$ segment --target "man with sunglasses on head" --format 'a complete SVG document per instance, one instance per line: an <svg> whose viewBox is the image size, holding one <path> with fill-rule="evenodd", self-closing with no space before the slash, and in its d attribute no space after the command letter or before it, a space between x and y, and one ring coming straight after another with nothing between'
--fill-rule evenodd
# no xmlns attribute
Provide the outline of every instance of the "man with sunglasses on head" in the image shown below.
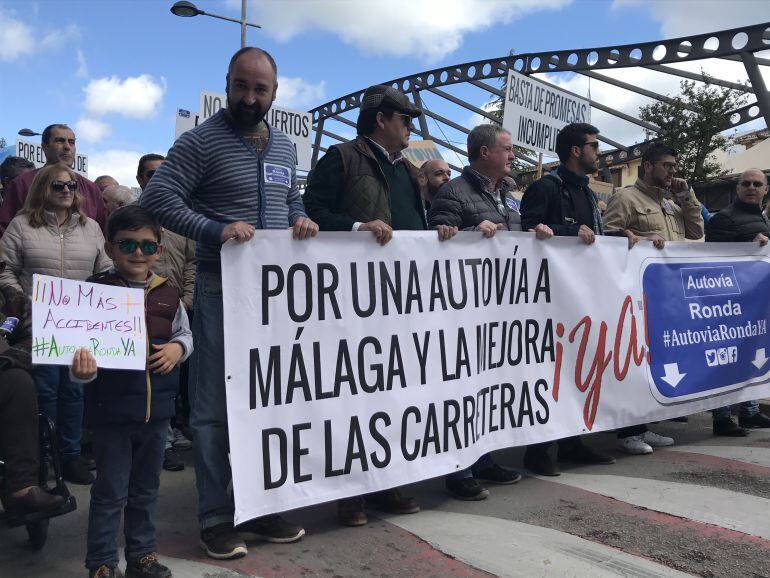
<svg viewBox="0 0 770 578"><path fill-rule="evenodd" d="M535 229L541 223L546 225L558 236L575 236L588 246L594 243L596 236L605 234L596 194L590 189L588 175L597 171L599 159L598 127L585 123L572 123L565 126L557 136L555 149L561 163L556 170L545 175L528 187L523 196L521 206L521 225L523 230ZM579 435L558 440L558 460L584 464L612 464L616 461L612 456L595 450L584 444ZM540 475L555 476L559 475L558 463L550 456L549 451L554 442L545 442L528 446L524 458L525 467ZM629 247L635 242L634 236L621 232L629 238Z"/></svg>
<svg viewBox="0 0 770 578"><path fill-rule="evenodd" d="M45 128L41 138L43 151L46 157L46 166L61 163L73 168L76 155L76 141L74 133L66 124L52 124ZM0 206L0 235L2 235L10 222L23 207L31 184L38 170L34 170L21 174L9 182L3 193L3 202ZM81 198L81 209L86 216L95 220L104 232L106 223L106 207L100 190L92 181L76 172L76 179L78 183L78 193Z"/></svg>
<svg viewBox="0 0 770 578"><path fill-rule="evenodd" d="M749 169L741 174L736 187L737 198L732 204L716 213L707 222L705 228L705 241L710 242L755 242L764 247L770 238L770 222L762 210L763 201L768 192L767 176L760 169ZM712 410L714 436L741 437L748 435L748 428L770 428L770 417L760 412L758 400L750 400L739 404L738 425L732 419L729 405Z"/></svg>
<svg viewBox="0 0 770 578"><path fill-rule="evenodd" d="M657 249L663 249L667 241L697 240L704 236L704 224L700 204L692 190L684 179L675 178L678 152L670 146L662 143L656 143L647 148L642 155L641 175L633 185L620 189L611 197L604 215L604 224L607 231L629 230L639 237L651 241ZM652 453L654 448L674 445L674 439L648 430L645 424L618 429L618 449L635 456Z"/></svg>

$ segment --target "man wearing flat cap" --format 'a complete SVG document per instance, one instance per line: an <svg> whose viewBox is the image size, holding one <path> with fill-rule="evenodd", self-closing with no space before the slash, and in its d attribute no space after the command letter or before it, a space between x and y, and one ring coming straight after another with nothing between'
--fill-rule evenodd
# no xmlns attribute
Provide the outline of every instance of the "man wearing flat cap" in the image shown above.
<svg viewBox="0 0 770 578"><path fill-rule="evenodd" d="M331 146L309 174L307 187L303 200L307 213L319 226L321 231L370 231L380 245L384 245L391 239L393 230L427 230L425 209L417 179L418 169L401 155L401 151L407 148L413 119L422 114L403 93L390 86L376 85L367 89L362 98L357 125L358 136L351 141ZM372 494L343 499L338 502L338 517L341 524L349 526L365 525L367 521L366 504L391 513L403 514L416 513L420 509L414 499L403 496L396 488ZM439 239L450 238L457 228L445 227L439 233Z"/></svg>
<svg viewBox="0 0 770 578"><path fill-rule="evenodd" d="M377 85L368 88L363 95L357 125L358 136L352 141L332 146L311 171L303 200L307 212L319 225L321 231L371 231L381 245L390 241L393 230L427 230L424 206L417 180L418 169L400 154L407 147L413 119L421 115L422 111L413 105L404 94L391 86Z"/></svg>

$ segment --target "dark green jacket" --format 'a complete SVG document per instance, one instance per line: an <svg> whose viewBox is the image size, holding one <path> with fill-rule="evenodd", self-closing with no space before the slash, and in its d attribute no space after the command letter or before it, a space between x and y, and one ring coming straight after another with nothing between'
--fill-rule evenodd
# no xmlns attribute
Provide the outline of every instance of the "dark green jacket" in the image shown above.
<svg viewBox="0 0 770 578"><path fill-rule="evenodd" d="M303 196L303 202L309 217L317 223L322 231L350 231L355 222L367 222L378 219L392 226L390 195L385 177L373 152L363 137L358 136L355 140L332 146L318 162L309 175L307 189ZM424 205L417 182L417 168L404 158L403 162L412 182L415 205L424 223L425 219Z"/></svg>

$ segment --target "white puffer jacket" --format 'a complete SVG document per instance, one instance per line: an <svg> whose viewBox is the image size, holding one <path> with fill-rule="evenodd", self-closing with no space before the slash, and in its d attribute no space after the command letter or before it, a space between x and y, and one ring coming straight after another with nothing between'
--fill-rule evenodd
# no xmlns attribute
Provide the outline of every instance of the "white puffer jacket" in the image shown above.
<svg viewBox="0 0 770 578"><path fill-rule="evenodd" d="M34 229L30 224L28 216L24 214L17 215L11 222L0 240L6 254L6 267L4 272L0 273L0 287L9 285L21 290L28 295L31 294L32 278L34 273L83 281L92 275L109 269L112 265L112 261L106 254L104 248L105 239L99 226L94 220L88 218L85 224L81 226L78 213L72 214L68 222L59 229L55 213L46 212L46 225Z"/></svg>

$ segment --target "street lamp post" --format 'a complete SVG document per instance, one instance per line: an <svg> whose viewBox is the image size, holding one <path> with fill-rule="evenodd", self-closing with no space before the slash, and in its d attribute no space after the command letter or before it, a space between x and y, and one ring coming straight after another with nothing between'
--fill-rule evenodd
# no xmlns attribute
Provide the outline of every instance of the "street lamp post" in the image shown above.
<svg viewBox="0 0 770 578"><path fill-rule="evenodd" d="M257 24L246 22L246 0L241 0L241 18L240 20L203 11L199 9L191 2L182 0L177 2L171 7L170 11L174 14L181 17L193 17L199 15L204 15L240 24L241 28L241 48L245 47L246 33L246 27L249 26L256 28L262 28Z"/></svg>
<svg viewBox="0 0 770 578"><path fill-rule="evenodd" d="M43 133L36 132L32 130L27 128L20 129L17 133L21 136L30 137L35 136L39 136Z"/></svg>

